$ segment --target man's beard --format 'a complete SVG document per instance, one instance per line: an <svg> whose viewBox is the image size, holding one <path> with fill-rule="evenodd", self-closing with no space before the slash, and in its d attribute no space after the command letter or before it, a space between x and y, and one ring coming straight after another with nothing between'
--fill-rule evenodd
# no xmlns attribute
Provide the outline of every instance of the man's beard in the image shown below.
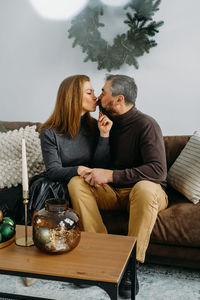
<svg viewBox="0 0 200 300"><path fill-rule="evenodd" d="M99 98L98 102L99 106L99 110L104 114L110 116L116 115L117 114L114 108L113 107L113 102L111 101L105 106L107 107L103 107L101 103L101 101Z"/></svg>

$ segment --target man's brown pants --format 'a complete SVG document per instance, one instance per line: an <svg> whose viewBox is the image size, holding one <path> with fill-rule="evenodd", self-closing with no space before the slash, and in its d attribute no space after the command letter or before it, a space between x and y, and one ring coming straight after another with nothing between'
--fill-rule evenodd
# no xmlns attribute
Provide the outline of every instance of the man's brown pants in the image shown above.
<svg viewBox="0 0 200 300"><path fill-rule="evenodd" d="M141 262L144 262L145 258L145 254L149 243L151 233L155 224L158 212L166 208L168 204L168 197L160 185L146 180L136 183L133 188L114 188L107 184L103 185L102 187L96 188L91 186L78 176L74 176L70 181L68 185L69 192L73 207L80 217L80 225L82 230L90 232L107 233L107 230L104 224L99 210L117 210L124 209L129 211L129 224L128 235L137 237L137 250L136 259Z"/></svg>

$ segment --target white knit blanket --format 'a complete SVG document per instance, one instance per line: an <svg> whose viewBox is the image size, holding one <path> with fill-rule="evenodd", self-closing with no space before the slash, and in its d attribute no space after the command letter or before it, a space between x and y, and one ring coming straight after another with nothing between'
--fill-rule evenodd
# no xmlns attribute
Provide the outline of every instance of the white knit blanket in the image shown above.
<svg viewBox="0 0 200 300"><path fill-rule="evenodd" d="M18 130L9 131L5 133L0 133L0 189L7 187L16 186L22 182L22 139L24 136L26 143L26 151L27 161L28 175L29 179L33 176L40 173L44 171L45 169L42 156L39 135L36 131L36 125L32 126L27 126Z"/></svg>

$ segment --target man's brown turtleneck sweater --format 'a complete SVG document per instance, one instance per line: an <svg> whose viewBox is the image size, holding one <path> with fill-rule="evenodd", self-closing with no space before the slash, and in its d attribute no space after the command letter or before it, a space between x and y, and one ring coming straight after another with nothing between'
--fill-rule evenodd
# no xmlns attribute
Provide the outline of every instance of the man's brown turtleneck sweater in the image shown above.
<svg viewBox="0 0 200 300"><path fill-rule="evenodd" d="M166 185L166 178L167 172L165 150L162 133L160 128L156 121L151 117L142 113L134 107L127 112L119 116L112 117L113 124L110 135L111 157L111 168L114 170L113 175L113 185L116 187L131 187L140 180L147 180L161 184L164 188Z"/></svg>

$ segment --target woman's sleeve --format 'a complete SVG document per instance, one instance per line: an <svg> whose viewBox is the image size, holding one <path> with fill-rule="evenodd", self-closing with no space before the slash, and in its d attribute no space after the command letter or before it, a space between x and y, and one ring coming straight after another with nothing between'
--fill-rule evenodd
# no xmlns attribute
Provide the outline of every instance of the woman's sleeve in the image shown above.
<svg viewBox="0 0 200 300"><path fill-rule="evenodd" d="M110 152L109 137L102 137L98 135L97 144L96 148L94 153L93 162L94 167L101 168L106 168L109 166L110 160Z"/></svg>
<svg viewBox="0 0 200 300"><path fill-rule="evenodd" d="M50 179L54 181L69 181L73 176L77 176L78 174L77 172L78 166L70 167L63 167L62 164L61 158L59 154L59 151L57 142L55 134L53 130L49 129L43 129L41 132L40 136L42 153L44 162L46 169L47 174Z"/></svg>

